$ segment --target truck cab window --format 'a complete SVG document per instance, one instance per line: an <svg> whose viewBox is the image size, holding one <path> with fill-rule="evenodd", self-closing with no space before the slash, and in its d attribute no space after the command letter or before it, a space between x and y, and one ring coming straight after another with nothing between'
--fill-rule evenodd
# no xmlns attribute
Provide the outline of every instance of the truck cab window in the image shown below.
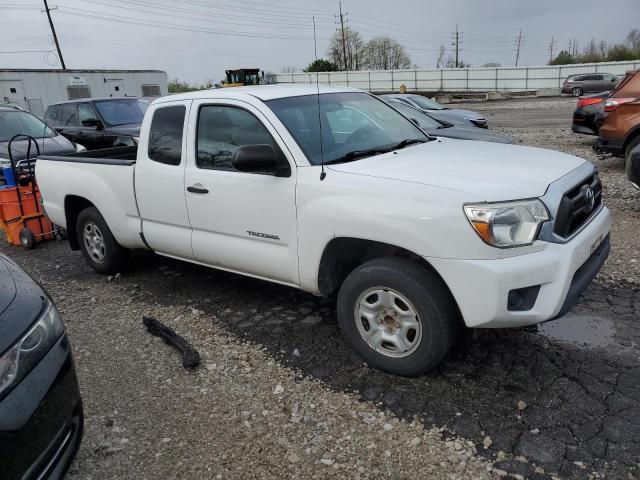
<svg viewBox="0 0 640 480"><path fill-rule="evenodd" d="M171 165L179 165L181 162L182 150L182 140L184 125L184 121L186 108L182 105L159 108L154 112L149 135L148 155L150 159L160 163Z"/></svg>
<svg viewBox="0 0 640 480"><path fill-rule="evenodd" d="M262 123L252 114L240 108L225 106L208 105L200 108L198 120L197 141L197 150L196 163L199 168L233 170L231 163L232 156L236 149L241 146L263 144L271 145L277 150L278 148L273 139Z"/></svg>

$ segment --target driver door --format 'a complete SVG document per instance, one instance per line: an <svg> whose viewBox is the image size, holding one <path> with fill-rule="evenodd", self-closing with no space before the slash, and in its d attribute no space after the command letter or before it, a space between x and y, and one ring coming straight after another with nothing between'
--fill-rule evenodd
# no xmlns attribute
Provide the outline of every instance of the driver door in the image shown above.
<svg viewBox="0 0 640 480"><path fill-rule="evenodd" d="M204 100L194 102L188 127L197 133L189 136L188 161L185 176L185 195L192 232L192 247L194 259L208 265L270 279L292 285L299 285L295 202L296 172L293 158L273 127L260 111L245 102L230 100ZM269 144L283 153L291 167L291 176L279 177L267 174L241 172L234 169L231 162L234 151L243 145Z"/></svg>

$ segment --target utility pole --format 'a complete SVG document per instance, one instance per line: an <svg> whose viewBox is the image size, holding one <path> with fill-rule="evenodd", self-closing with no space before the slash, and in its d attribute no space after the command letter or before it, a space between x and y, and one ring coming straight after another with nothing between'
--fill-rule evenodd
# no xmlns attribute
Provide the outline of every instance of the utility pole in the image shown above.
<svg viewBox="0 0 640 480"><path fill-rule="evenodd" d="M348 16L348 12L343 14L342 9L342 3L343 2L339 1L339 21L341 30L342 44L344 64L344 70L347 71L347 53L345 33L345 26L344 28L345 21L344 17Z"/></svg>
<svg viewBox="0 0 640 480"><path fill-rule="evenodd" d="M517 49L516 56L515 65L517 68L518 64L520 55L520 51L522 42L522 31L520 28L519 33L517 39Z"/></svg>
<svg viewBox="0 0 640 480"><path fill-rule="evenodd" d="M455 47L455 68L459 68L459 55L460 45L462 42L462 32L459 32L458 28L458 24L456 24L456 28L455 32L452 33L453 40L451 45Z"/></svg>
<svg viewBox="0 0 640 480"><path fill-rule="evenodd" d="M552 36L549 46L550 54L550 58L549 62L551 63L553 60L553 49L554 51L556 41L554 40L554 36Z"/></svg>
<svg viewBox="0 0 640 480"><path fill-rule="evenodd" d="M570 39L569 42L569 46L567 51L569 55L572 55L572 39Z"/></svg>
<svg viewBox="0 0 640 480"><path fill-rule="evenodd" d="M66 70L66 66L64 61L55 30L50 13L50 10L47 1L48 0L44 0L44 3L46 12L52 33L55 44L57 51L63 70Z"/></svg>
<svg viewBox="0 0 640 480"><path fill-rule="evenodd" d="M317 46L316 27L315 16L312 16L313 25L314 39L314 54L316 62L317 62L318 58L317 53Z"/></svg>

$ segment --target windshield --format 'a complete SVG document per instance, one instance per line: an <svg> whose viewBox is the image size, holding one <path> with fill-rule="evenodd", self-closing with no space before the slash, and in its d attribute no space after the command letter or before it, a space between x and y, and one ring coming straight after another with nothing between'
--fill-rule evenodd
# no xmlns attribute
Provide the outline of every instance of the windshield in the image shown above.
<svg viewBox="0 0 640 480"><path fill-rule="evenodd" d="M133 100L114 100L96 101L94 103L100 114L108 125L113 126L128 124L136 124L141 123L145 112L150 103L135 99Z"/></svg>
<svg viewBox="0 0 640 480"><path fill-rule="evenodd" d="M401 102L390 102L390 105L394 107L411 120L415 119L419 123L420 128L425 129L436 129L441 128L445 125L436 120L412 107Z"/></svg>
<svg viewBox="0 0 640 480"><path fill-rule="evenodd" d="M417 105L422 108L428 110L442 110L446 108L431 99L426 97L418 95L411 95L409 100Z"/></svg>
<svg viewBox="0 0 640 480"><path fill-rule="evenodd" d="M411 122L385 103L363 92L349 92L282 98L266 102L280 120L284 124L306 155L311 164L319 165L323 162L329 163L355 151L365 151L388 148L408 139L430 140L425 134ZM320 137L319 116L322 120L322 141ZM320 116L317 110L320 102Z"/></svg>
<svg viewBox="0 0 640 480"><path fill-rule="evenodd" d="M55 131L50 128L42 121L30 113L21 111L0 111L0 142L8 142L14 135L21 134L31 136L35 138L49 138L57 135Z"/></svg>

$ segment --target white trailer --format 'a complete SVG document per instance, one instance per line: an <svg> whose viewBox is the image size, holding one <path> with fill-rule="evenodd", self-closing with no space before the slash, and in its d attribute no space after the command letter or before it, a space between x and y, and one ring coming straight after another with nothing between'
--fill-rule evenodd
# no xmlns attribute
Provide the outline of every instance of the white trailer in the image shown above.
<svg viewBox="0 0 640 480"><path fill-rule="evenodd" d="M14 104L37 115L42 115L49 104L71 99L95 97L121 97L130 96L155 97L167 95L167 73L159 70L71 70L49 69L0 69L0 104Z"/></svg>

